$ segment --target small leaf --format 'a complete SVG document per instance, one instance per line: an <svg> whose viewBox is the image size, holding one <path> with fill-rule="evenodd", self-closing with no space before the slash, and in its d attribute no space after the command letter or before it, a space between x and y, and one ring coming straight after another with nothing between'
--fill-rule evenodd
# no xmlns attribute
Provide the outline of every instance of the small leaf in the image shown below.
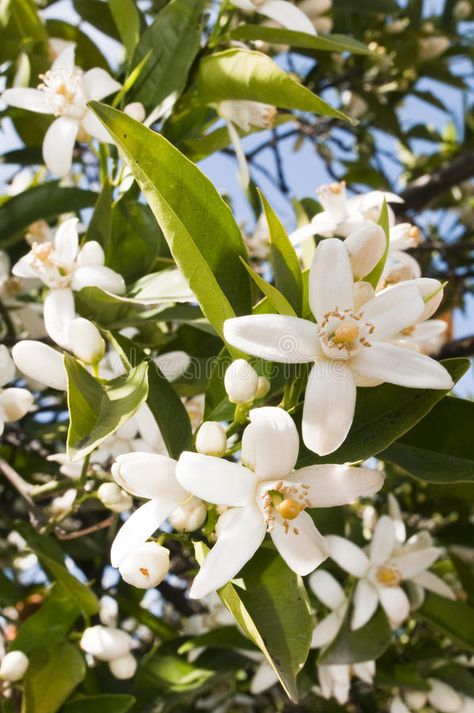
<svg viewBox="0 0 474 713"><path fill-rule="evenodd" d="M64 707L64 713L127 713L135 703L136 699L132 696L123 694L100 694L102 695L83 696L67 703Z"/></svg>
<svg viewBox="0 0 474 713"><path fill-rule="evenodd" d="M383 609L379 607L375 614L367 624L356 631L352 631L350 625L350 611L348 611L340 629L334 640L323 649L318 659L318 665L348 665L377 659L390 645L392 637L391 629Z"/></svg>
<svg viewBox="0 0 474 713"><path fill-rule="evenodd" d="M209 648L218 648L246 649L255 650L251 642L241 634L235 626L227 626L214 629L192 638L180 646L178 653L182 654L195 649L203 647Z"/></svg>
<svg viewBox="0 0 474 713"><path fill-rule="evenodd" d="M432 593L427 593L423 604L416 612L417 615L431 624L456 643L462 647L474 652L474 609L463 602L451 600Z"/></svg>
<svg viewBox="0 0 474 713"><path fill-rule="evenodd" d="M314 36L307 33L286 29L266 26L262 24L243 24L230 32L230 37L235 40L254 41L260 41L272 44L287 45L291 47L317 51L342 52L348 52L359 55L367 55L376 60L380 60L380 56L370 50L364 43L347 36L335 34L320 35Z"/></svg>
<svg viewBox="0 0 474 713"><path fill-rule="evenodd" d="M278 314L296 316L295 310L281 292L265 280L257 273L243 260L242 261L244 266L257 286L264 295Z"/></svg>
<svg viewBox="0 0 474 713"><path fill-rule="evenodd" d="M379 217L378 224L383 228L386 238L386 245L384 253L377 264L369 274L364 279L364 281L369 282L375 290L382 275L389 252L390 244L390 230L388 209L385 197L384 200Z"/></svg>
<svg viewBox="0 0 474 713"><path fill-rule="evenodd" d="M23 713L56 713L70 694L85 676L86 667L83 657L75 647L65 641L36 649L31 653L29 666L24 679L24 692Z"/></svg>
<svg viewBox="0 0 474 713"><path fill-rule="evenodd" d="M130 59L139 40L140 36L140 25L141 23L139 10L133 0L108 0L110 11L125 49L127 57Z"/></svg>

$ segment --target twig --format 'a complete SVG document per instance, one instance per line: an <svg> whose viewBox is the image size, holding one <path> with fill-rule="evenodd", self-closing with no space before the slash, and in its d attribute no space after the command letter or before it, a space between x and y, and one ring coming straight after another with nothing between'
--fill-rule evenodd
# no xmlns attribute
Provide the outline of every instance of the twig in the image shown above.
<svg viewBox="0 0 474 713"><path fill-rule="evenodd" d="M61 540L69 540L76 539L108 527L113 524L115 520L115 516L113 515L100 522L86 528L69 533L67 533L57 528L54 531L57 538Z"/></svg>

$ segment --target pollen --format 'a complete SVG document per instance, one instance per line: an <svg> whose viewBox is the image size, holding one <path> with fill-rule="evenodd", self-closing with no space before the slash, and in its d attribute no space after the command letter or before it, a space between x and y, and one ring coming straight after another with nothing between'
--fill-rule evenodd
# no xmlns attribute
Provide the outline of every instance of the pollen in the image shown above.
<svg viewBox="0 0 474 713"><path fill-rule="evenodd" d="M35 242L32 247L32 252L34 253L34 257L38 260L42 262L48 262L51 256L53 249L53 244L50 242L40 244Z"/></svg>
<svg viewBox="0 0 474 713"><path fill-rule="evenodd" d="M340 194L345 187L345 183L344 181L342 182L335 182L329 185L330 192L336 195Z"/></svg>
<svg viewBox="0 0 474 713"><path fill-rule="evenodd" d="M358 326L353 323L347 322L348 323L341 324L335 329L334 333L333 340L335 344L347 344L353 342L357 338L359 334L359 330Z"/></svg>
<svg viewBox="0 0 474 713"><path fill-rule="evenodd" d="M421 233L418 227L417 226L413 226L409 229L408 234L410 238L412 238L418 245L421 241Z"/></svg>
<svg viewBox="0 0 474 713"><path fill-rule="evenodd" d="M400 584L401 578L400 573L396 568L380 566L377 572L377 578L380 583L387 587L396 587Z"/></svg>
<svg viewBox="0 0 474 713"><path fill-rule="evenodd" d="M276 508L281 517L287 520L292 520L296 518L300 513L302 509L301 504L294 499L290 497L283 500Z"/></svg>

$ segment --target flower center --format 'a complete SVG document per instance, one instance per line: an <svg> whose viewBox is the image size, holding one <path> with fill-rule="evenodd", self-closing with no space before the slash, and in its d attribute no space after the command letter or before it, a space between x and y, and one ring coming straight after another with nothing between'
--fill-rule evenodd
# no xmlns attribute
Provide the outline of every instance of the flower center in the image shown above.
<svg viewBox="0 0 474 713"><path fill-rule="evenodd" d="M379 582L383 585L387 587L396 587L400 584L401 578L400 572L396 568L390 567L380 566L377 571L377 578Z"/></svg>
<svg viewBox="0 0 474 713"><path fill-rule="evenodd" d="M333 341L337 344L346 344L354 341L358 337L359 333L359 329L357 325L352 322L342 324L336 328L334 332Z"/></svg>
<svg viewBox="0 0 474 713"><path fill-rule="evenodd" d="M31 251L33 254L34 260L43 263L44 265L53 266L52 254L53 250L53 245L51 242L41 243L34 242L32 246Z"/></svg>
<svg viewBox="0 0 474 713"><path fill-rule="evenodd" d="M341 311L336 306L336 309L325 314L323 320L319 326L319 335L323 343L329 350L336 349L339 351L345 350L347 354L361 346L372 347L371 342L366 338L374 332L375 326L369 322L362 321L363 312L357 313L350 309Z"/></svg>
<svg viewBox="0 0 474 713"><path fill-rule="evenodd" d="M57 116L70 113L74 109L78 108L77 106L82 75L82 71L77 69L70 71L62 70L56 71L51 69L44 74L38 75L41 82L38 86L38 89L46 93L48 102L50 103L53 113Z"/></svg>
<svg viewBox="0 0 474 713"><path fill-rule="evenodd" d="M274 485L272 489L267 490L262 494L264 518L268 533L273 529L277 517L281 518L283 527L286 534L290 531L290 522L296 519L305 508L311 506L308 498L309 484L302 483L286 486L281 480ZM293 526L292 530L294 534L299 535L298 529Z"/></svg>
<svg viewBox="0 0 474 713"><path fill-rule="evenodd" d="M301 504L293 498L286 498L276 506L276 508L281 517L288 520L292 520L296 518L300 513L303 509Z"/></svg>

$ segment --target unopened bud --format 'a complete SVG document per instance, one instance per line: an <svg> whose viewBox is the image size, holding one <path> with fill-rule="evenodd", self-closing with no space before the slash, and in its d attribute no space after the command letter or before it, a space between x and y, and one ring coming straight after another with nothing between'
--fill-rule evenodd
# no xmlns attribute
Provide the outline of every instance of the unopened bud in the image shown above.
<svg viewBox="0 0 474 713"><path fill-rule="evenodd" d="M79 359L87 364L96 364L104 357L105 351L105 342L96 326L89 320L79 317L72 321L69 328L69 339L73 353Z"/></svg>
<svg viewBox="0 0 474 713"><path fill-rule="evenodd" d="M3 657L0 666L0 678L6 681L15 682L20 680L24 677L29 665L29 658L21 651L11 651Z"/></svg>
<svg viewBox="0 0 474 713"><path fill-rule="evenodd" d="M114 483L102 483L97 492L98 497L104 505L106 507L112 511L118 513L124 512L131 509L133 502L132 498L129 494L124 492L119 486Z"/></svg>
<svg viewBox="0 0 474 713"><path fill-rule="evenodd" d="M175 530L181 532L193 532L203 525L207 516L207 508L200 499L193 496L185 503L174 510L172 514L168 517L168 521Z"/></svg>
<svg viewBox="0 0 474 713"><path fill-rule="evenodd" d="M344 242L348 250L354 277L357 280L362 279L371 272L381 259L386 249L386 237L383 228L375 223L367 222L348 236Z"/></svg>
<svg viewBox="0 0 474 713"><path fill-rule="evenodd" d="M117 658L123 657L129 653L131 646L131 638L129 634L119 629L100 625L96 625L86 629L83 634L80 643L82 650L90 654L100 661L111 661Z"/></svg>
<svg viewBox="0 0 474 713"><path fill-rule="evenodd" d="M22 418L31 410L34 402L34 396L26 389L13 387L4 390L0 396L0 411L3 411L4 421L16 421Z"/></svg>
<svg viewBox="0 0 474 713"><path fill-rule="evenodd" d="M227 368L224 378L224 386L230 402L236 404L241 403L245 403L253 401L256 395L258 386L258 374L248 362L243 359L237 359Z"/></svg>
<svg viewBox="0 0 474 713"><path fill-rule="evenodd" d="M135 120L141 123L145 120L146 114L145 108L141 102L131 102L125 106L123 112Z"/></svg>
<svg viewBox="0 0 474 713"><path fill-rule="evenodd" d="M157 543L153 542L146 542L121 561L119 568L120 573L125 582L140 589L147 589L155 587L161 583L166 576L169 570L169 551Z"/></svg>
<svg viewBox="0 0 474 713"><path fill-rule="evenodd" d="M406 691L403 695L404 700L411 711L417 711L424 707L427 701L427 697L425 693L420 691Z"/></svg>
<svg viewBox="0 0 474 713"><path fill-rule="evenodd" d="M136 659L130 653L122 657L117 658L109 662L109 668L113 676L118 679L123 680L132 678L135 674L137 667Z"/></svg>
<svg viewBox="0 0 474 713"><path fill-rule="evenodd" d="M102 246L96 241L92 240L85 243L78 253L77 262L79 266L94 266L103 265L105 261L105 255Z"/></svg>
<svg viewBox="0 0 474 713"><path fill-rule="evenodd" d="M196 439L196 449L198 453L218 457L222 457L227 449L227 439L225 430L220 423L212 421L208 421L203 423L198 432Z"/></svg>
<svg viewBox="0 0 474 713"><path fill-rule="evenodd" d="M266 396L270 389L270 384L269 380L265 377L259 376L258 380L257 389L255 396L255 399L260 399Z"/></svg>
<svg viewBox="0 0 474 713"><path fill-rule="evenodd" d="M63 354L49 346L38 341L28 340L22 340L13 346L12 351L12 357L17 367L24 375L49 387L59 390L67 390L67 376L64 364L64 359Z"/></svg>
<svg viewBox="0 0 474 713"><path fill-rule="evenodd" d="M0 387L5 385L14 379L15 375L15 364L6 346L4 345L0 345Z"/></svg>

